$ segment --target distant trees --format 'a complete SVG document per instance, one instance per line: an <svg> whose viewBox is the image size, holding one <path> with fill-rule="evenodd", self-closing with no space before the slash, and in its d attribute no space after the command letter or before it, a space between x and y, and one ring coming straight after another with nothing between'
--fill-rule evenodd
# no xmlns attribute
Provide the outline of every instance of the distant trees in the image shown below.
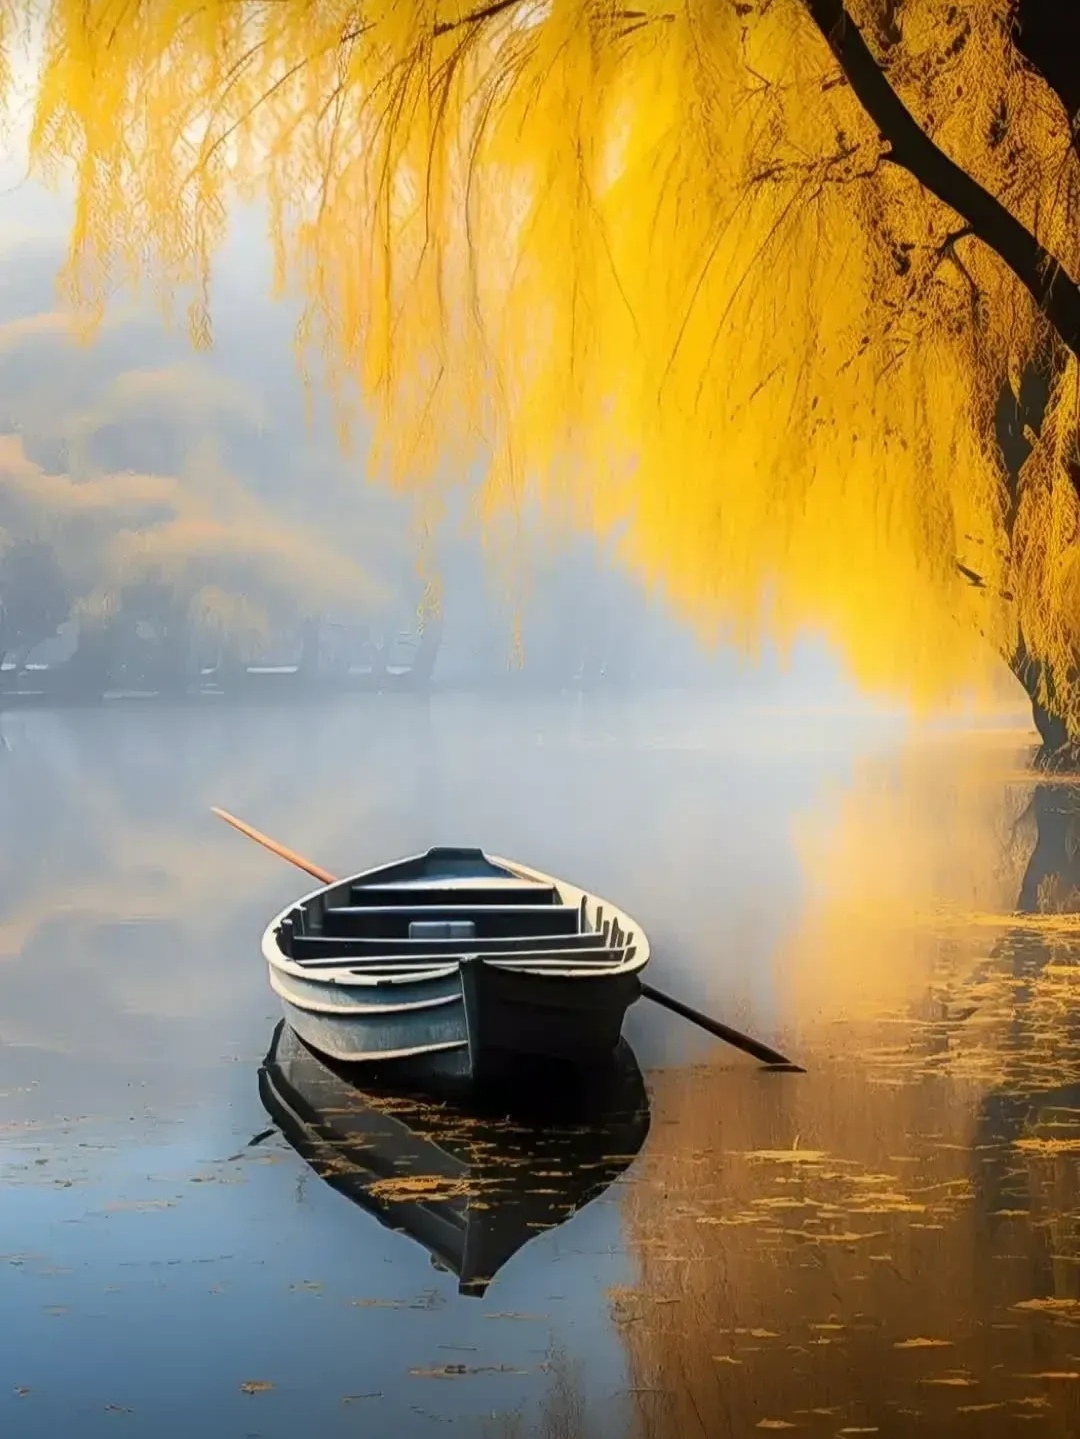
<svg viewBox="0 0 1080 1439"><path fill-rule="evenodd" d="M348 487L350 506L340 504L340 460L332 453L299 485L286 459L312 445L298 418L275 436L280 470L266 478L259 467L267 445L249 438L271 422L242 380L199 362L159 364L167 350L153 328L115 321L98 345L82 350L71 341L68 322L48 314L6 321L0 311L0 649L19 661L70 617L78 627L77 646L66 679L80 692L95 694L112 685L178 692L194 679L202 659L241 667L297 633L306 617L330 608L360 616L376 615L392 598L384 577L398 559L385 515ZM228 449L236 468L223 463Z"/></svg>
<svg viewBox="0 0 1080 1439"><path fill-rule="evenodd" d="M17 670L30 650L53 635L68 616L73 598L54 551L47 543L31 540L17 541L0 551L0 664L13 657Z"/></svg>

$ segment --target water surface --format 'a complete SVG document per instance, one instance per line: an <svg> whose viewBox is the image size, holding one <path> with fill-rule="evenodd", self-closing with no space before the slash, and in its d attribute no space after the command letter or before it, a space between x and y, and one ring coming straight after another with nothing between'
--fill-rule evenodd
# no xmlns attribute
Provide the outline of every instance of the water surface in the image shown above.
<svg viewBox="0 0 1080 1439"><path fill-rule="evenodd" d="M1071 922L1009 911L1066 907L1073 888L1069 788L1033 796L1022 733L901 742L887 726L821 715L748 714L674 696L643 701L370 700L322 709L86 712L4 715L0 771L0 1399L5 1435L214 1434L719 1435L788 1428L809 1434L1075 1433L1080 1365L1079 1037L1072 1002L1077 946ZM636 1005L627 1027L652 1108L644 1145L602 1194L517 1249L480 1298L459 1293L456 1276L323 1179L266 1115L258 1075L279 1018L256 949L263 924L308 882L208 817L219 803L334 870L355 869L438 842L477 843L576 880L624 904L653 935L656 982L798 1052L807 1076L767 1074L666 1015Z"/></svg>

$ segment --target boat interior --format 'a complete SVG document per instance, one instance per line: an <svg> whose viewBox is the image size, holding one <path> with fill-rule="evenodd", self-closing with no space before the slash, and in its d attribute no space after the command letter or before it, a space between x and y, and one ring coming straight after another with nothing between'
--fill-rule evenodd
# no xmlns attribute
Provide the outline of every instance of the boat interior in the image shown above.
<svg viewBox="0 0 1080 1439"><path fill-rule="evenodd" d="M358 880L345 881L322 891L293 909L282 922L278 938L284 955L306 968L405 969L451 964L465 955L478 955L530 967L611 969L634 959L634 935L586 897L569 904L555 883L530 879L492 861L479 850L437 848L419 857L381 868Z"/></svg>

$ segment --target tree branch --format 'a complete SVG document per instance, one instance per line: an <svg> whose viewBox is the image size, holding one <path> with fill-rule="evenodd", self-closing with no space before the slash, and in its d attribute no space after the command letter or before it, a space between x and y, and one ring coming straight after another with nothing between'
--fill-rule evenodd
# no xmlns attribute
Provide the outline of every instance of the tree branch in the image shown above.
<svg viewBox="0 0 1080 1439"><path fill-rule="evenodd" d="M460 16L455 20L436 22L432 29L433 36L439 37L460 28L478 25L508 9L513 9L520 0L492 0L492 3Z"/></svg>
<svg viewBox="0 0 1080 1439"><path fill-rule="evenodd" d="M824 37L859 102L891 148L890 158L964 220L971 233L993 250L1014 273L1068 349L1080 358L1080 287L1048 250L991 194L946 155L921 128L892 87L847 10L844 0L802 0L804 7Z"/></svg>

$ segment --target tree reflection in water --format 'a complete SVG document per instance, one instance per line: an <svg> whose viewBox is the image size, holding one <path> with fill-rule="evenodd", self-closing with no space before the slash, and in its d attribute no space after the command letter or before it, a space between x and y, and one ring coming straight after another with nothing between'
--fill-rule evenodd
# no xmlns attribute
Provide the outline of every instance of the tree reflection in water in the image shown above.
<svg viewBox="0 0 1080 1439"><path fill-rule="evenodd" d="M641 1439L791 1429L814 1434L1014 1434L1036 1420L1043 1434L1072 1435L1080 1419L1080 1059L1074 1001L1080 964L1080 926L1076 925L1080 788L1019 776L1016 754L986 746L922 751L865 766L831 833L820 825L809 835L807 908L801 932L776 962L809 1076L770 1077L742 1067L658 1075L653 1097L654 1135L625 1210L637 1280L611 1299L631 1361Z"/></svg>

